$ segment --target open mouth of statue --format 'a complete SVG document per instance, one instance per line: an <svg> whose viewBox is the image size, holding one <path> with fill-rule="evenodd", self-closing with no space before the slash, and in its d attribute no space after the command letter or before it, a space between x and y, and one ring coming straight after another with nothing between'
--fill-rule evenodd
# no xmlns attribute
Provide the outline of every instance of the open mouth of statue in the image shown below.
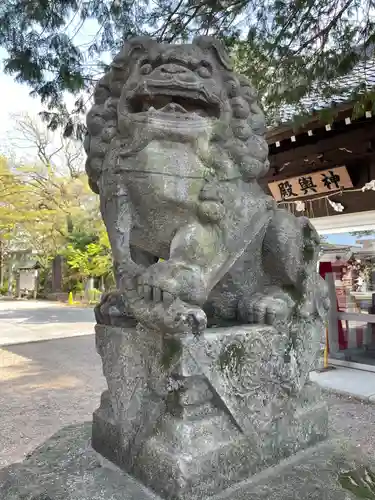
<svg viewBox="0 0 375 500"><path fill-rule="evenodd" d="M194 114L206 118L219 118L220 114L219 106L208 102L202 98L198 97L188 97L168 95L144 95L133 97L129 103L129 111L132 113L146 113L159 112L177 115L190 115Z"/></svg>

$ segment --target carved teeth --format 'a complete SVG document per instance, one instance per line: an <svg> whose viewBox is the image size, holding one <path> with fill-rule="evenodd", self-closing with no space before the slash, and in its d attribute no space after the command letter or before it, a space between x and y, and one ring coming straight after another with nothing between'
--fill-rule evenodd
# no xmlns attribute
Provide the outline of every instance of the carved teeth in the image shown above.
<svg viewBox="0 0 375 500"><path fill-rule="evenodd" d="M206 118L212 114L212 110L207 108L208 105L202 99L196 98L190 98L181 96L159 95L151 95L150 92L147 96L137 97L135 96L131 101L131 105L132 111L136 113L143 112L153 112L160 111L167 113L182 115L193 115L194 118L201 117Z"/></svg>
<svg viewBox="0 0 375 500"><path fill-rule="evenodd" d="M169 103L161 109L163 110L161 111L168 112L172 112L187 113L186 109L181 105L177 103L172 102L170 103Z"/></svg>
<svg viewBox="0 0 375 500"><path fill-rule="evenodd" d="M197 111L199 112L194 111L192 114L192 117L195 118L202 118L207 117L206 113Z"/></svg>

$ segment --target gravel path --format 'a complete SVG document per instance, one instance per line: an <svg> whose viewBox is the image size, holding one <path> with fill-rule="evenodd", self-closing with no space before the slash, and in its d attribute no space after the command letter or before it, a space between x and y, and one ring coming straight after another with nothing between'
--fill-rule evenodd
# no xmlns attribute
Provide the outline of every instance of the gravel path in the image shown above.
<svg viewBox="0 0 375 500"><path fill-rule="evenodd" d="M331 435L350 439L373 457L375 452L375 404L366 403L353 398L335 395L326 393L326 398L329 406L330 424Z"/></svg>
<svg viewBox="0 0 375 500"><path fill-rule="evenodd" d="M105 386L100 359L95 350L93 334L87 336L0 347L0 467L23 459L24 455L32 450L64 425L91 420L93 410L98 406L100 395ZM366 451L373 455L375 450L375 406L352 399L326 394L326 398L329 404L332 434L350 437Z"/></svg>

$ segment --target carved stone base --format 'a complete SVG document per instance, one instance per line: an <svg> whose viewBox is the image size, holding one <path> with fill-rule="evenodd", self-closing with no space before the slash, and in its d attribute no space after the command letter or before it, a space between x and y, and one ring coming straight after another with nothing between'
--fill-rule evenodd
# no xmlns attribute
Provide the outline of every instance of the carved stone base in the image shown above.
<svg viewBox="0 0 375 500"><path fill-rule="evenodd" d="M156 334L141 329L133 330L97 325L96 330L98 351L101 355L109 389L103 394L100 408L94 414L92 443L95 450L124 470L132 474L164 498L174 500L197 500L214 495L305 448L325 439L327 432L327 409L320 402L319 389L305 385L313 358L314 345L305 344L299 352L289 346L289 339L269 326L247 326L207 330L199 339L193 336L161 338Z"/></svg>
<svg viewBox="0 0 375 500"><path fill-rule="evenodd" d="M240 481L247 478L293 453L293 448L302 448L315 442L326 433L326 415L322 415L322 407L305 412L297 430L302 434L306 430L312 421L315 433L310 433L308 442L288 448L287 439L280 443L280 448L276 450L277 438L271 443L267 455L266 450L257 451L255 440L243 436L224 414L215 413L200 421L176 420L166 420L161 430L161 435L150 438L142 450L133 473L144 483L167 499L201 500L202 495L211 496Z"/></svg>

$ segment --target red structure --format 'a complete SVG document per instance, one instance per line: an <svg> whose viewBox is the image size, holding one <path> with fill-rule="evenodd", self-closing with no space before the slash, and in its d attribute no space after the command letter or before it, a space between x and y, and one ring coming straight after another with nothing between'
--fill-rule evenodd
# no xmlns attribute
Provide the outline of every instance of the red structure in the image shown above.
<svg viewBox="0 0 375 500"><path fill-rule="evenodd" d="M347 349L348 345L347 340L345 337L344 331L342 325L341 320L338 320L338 338L339 350L343 350ZM326 280L326 274L331 273L329 274L334 274L334 272L333 267L331 262L320 262L319 265L319 272L322 278ZM338 311L339 309L340 311L338 300L337 301L336 306ZM329 345L328 348L329 350Z"/></svg>

